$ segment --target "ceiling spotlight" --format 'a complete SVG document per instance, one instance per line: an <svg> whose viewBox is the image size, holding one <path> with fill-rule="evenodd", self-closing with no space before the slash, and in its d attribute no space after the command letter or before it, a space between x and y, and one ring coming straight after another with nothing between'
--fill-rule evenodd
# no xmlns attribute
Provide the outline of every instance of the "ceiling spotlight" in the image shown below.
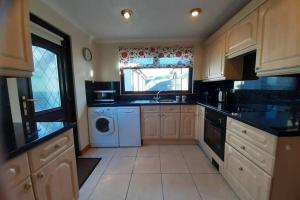
<svg viewBox="0 0 300 200"><path fill-rule="evenodd" d="M190 12L192 17L197 17L202 11L202 9L200 8L193 8Z"/></svg>
<svg viewBox="0 0 300 200"><path fill-rule="evenodd" d="M129 19L131 16L133 12L132 11L128 9L125 9L121 11L121 14L125 19Z"/></svg>

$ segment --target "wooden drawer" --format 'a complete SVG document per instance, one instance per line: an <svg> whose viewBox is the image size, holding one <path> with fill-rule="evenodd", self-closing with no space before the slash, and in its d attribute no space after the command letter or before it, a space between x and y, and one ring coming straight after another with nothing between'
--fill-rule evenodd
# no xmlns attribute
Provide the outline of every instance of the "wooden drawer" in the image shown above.
<svg viewBox="0 0 300 200"><path fill-rule="evenodd" d="M227 118L227 132L229 132L235 135L237 135L243 138L249 142L250 143L267 152L274 156L275 156L277 143L277 137L271 134L258 129L238 121L231 118Z"/></svg>
<svg viewBox="0 0 300 200"><path fill-rule="evenodd" d="M168 105L170 106L165 105L163 106L161 106L161 112L164 113L168 112L172 113L176 112L180 112L180 106L176 105Z"/></svg>
<svg viewBox="0 0 300 200"><path fill-rule="evenodd" d="M196 109L197 110L195 105L181 105L181 112L190 113L196 113Z"/></svg>
<svg viewBox="0 0 300 200"><path fill-rule="evenodd" d="M32 185L31 179L28 177L26 180L20 183L12 188L8 190L7 191L8 199L15 200L35 200L35 198Z"/></svg>
<svg viewBox="0 0 300 200"><path fill-rule="evenodd" d="M1 173L3 173L3 178L6 186L9 188L18 184L24 180L30 175L30 170L27 155L27 153L25 153L15 158L4 163L1 167Z"/></svg>
<svg viewBox="0 0 300 200"><path fill-rule="evenodd" d="M275 161L275 157L269 154L257 147L248 142L242 138L228 132L226 136L226 142L229 144L245 156L272 176L274 168Z"/></svg>
<svg viewBox="0 0 300 200"><path fill-rule="evenodd" d="M141 111L144 112L160 112L160 106L141 106Z"/></svg>
<svg viewBox="0 0 300 200"><path fill-rule="evenodd" d="M72 130L67 131L67 132L57 136L56 137L41 145L28 152L29 161L30 163L32 173L55 158L69 147L73 145L73 134Z"/></svg>
<svg viewBox="0 0 300 200"><path fill-rule="evenodd" d="M271 183L271 177L238 152L227 144L226 143L225 149L224 176L240 198L244 200L267 200L269 199Z"/></svg>

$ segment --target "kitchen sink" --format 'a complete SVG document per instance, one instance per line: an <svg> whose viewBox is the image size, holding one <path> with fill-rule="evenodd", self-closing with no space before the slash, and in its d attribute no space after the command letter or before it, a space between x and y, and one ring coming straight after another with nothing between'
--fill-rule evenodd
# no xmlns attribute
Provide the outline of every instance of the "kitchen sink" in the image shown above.
<svg viewBox="0 0 300 200"><path fill-rule="evenodd" d="M176 103L176 100L170 99L161 99L157 101L160 103Z"/></svg>
<svg viewBox="0 0 300 200"><path fill-rule="evenodd" d="M131 103L136 104L142 104L153 103L157 103L157 101L153 100L133 100L135 101L131 101Z"/></svg>

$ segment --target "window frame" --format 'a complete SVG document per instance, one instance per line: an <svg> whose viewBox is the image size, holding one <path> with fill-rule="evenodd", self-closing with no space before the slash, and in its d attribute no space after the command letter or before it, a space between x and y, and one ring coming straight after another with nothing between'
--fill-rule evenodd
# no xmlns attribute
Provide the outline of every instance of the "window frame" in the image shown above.
<svg viewBox="0 0 300 200"><path fill-rule="evenodd" d="M120 72L121 88L121 96L122 94L126 95L131 94L137 94L135 95L142 94L155 94L159 92L160 91L125 91L125 85L124 70L127 69L149 69L153 68L154 69L158 68L162 69L162 67L128 67L129 68L124 67L126 68L120 68ZM181 67L163 67L164 68L180 68L180 69L184 68L188 68L189 70L189 77L188 86L188 90L174 90L162 91L163 93L174 94L188 94L192 93L193 74L193 67L183 67L179 66Z"/></svg>

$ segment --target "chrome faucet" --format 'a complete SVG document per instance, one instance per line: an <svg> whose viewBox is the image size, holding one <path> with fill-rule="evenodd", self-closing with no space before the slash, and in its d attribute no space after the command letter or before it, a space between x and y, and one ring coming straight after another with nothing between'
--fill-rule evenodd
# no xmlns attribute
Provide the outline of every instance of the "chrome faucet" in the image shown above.
<svg viewBox="0 0 300 200"><path fill-rule="evenodd" d="M158 95L164 90L159 90L161 91L158 91L156 95L153 99L156 101L159 101L160 100L160 96Z"/></svg>

